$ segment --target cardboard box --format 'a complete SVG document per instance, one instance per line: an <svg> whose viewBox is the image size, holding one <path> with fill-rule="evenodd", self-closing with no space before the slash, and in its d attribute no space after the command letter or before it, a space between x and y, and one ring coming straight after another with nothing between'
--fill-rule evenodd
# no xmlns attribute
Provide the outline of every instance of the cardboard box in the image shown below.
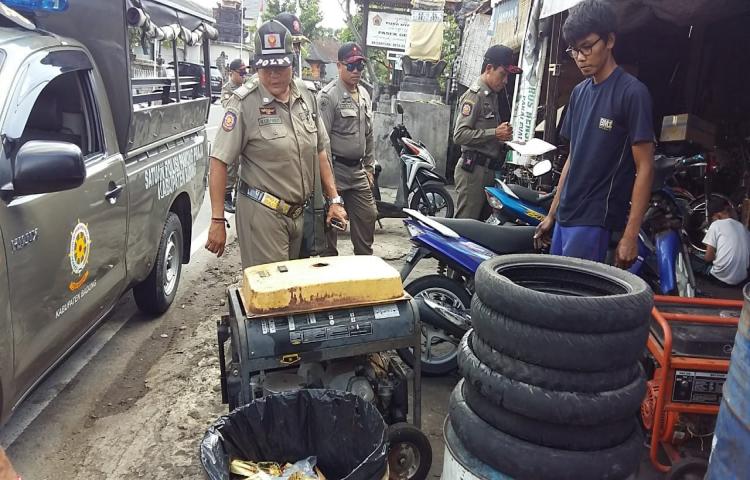
<svg viewBox="0 0 750 480"><path fill-rule="evenodd" d="M663 120L660 142L687 142L696 144L706 149L711 149L715 146L716 134L716 127L712 124L699 118L693 114L681 114L677 115L664 116Z"/></svg>

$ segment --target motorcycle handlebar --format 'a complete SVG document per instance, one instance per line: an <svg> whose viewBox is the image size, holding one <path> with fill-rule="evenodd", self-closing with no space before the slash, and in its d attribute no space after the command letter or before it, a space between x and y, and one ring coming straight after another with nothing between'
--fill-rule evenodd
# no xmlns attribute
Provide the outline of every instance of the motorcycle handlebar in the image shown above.
<svg viewBox="0 0 750 480"><path fill-rule="evenodd" d="M703 166L708 164L703 154L698 154L691 157L683 158L680 162L681 165L686 167L689 166Z"/></svg>

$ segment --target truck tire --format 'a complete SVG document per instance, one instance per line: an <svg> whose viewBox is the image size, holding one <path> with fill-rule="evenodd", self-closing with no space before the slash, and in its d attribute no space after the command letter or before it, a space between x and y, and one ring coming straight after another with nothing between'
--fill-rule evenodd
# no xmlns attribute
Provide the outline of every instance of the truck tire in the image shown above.
<svg viewBox="0 0 750 480"><path fill-rule="evenodd" d="M645 350L649 331L649 324L625 331L592 334L567 332L546 329L513 320L508 317L494 311L486 305L476 295L472 301L472 324L478 336L502 354L544 367L555 369L588 372L597 372L613 370L629 367L638 361Z"/></svg>
<svg viewBox="0 0 750 480"><path fill-rule="evenodd" d="M479 360L493 370L511 379L552 390L556 390L591 393L616 389L628 384L641 374L641 368L639 363L615 370L596 372L580 372L547 368L522 361L503 354L494 349L471 330L468 334L468 344Z"/></svg>
<svg viewBox="0 0 750 480"><path fill-rule="evenodd" d="M518 321L544 328L562 331L585 333L605 333L630 330L648 324L653 303L653 292L646 282L629 272L596 262L559 256L518 254L496 257L481 264L476 274L476 295L489 307Z"/></svg>
<svg viewBox="0 0 750 480"><path fill-rule="evenodd" d="M133 288L134 297L137 305L143 312L156 315L164 313L169 307L175 298L181 273L184 244L182 226L179 218L174 212L169 212L163 230L152 270L146 279Z"/></svg>
<svg viewBox="0 0 750 480"><path fill-rule="evenodd" d="M481 394L493 403L515 413L539 420L560 424L593 425L612 422L628 418L635 419L645 394L646 383L640 375L629 384L615 390L593 393L582 393L550 390L510 379L492 370L477 359L464 338L461 343L458 358L459 372Z"/></svg>
<svg viewBox="0 0 750 480"><path fill-rule="evenodd" d="M470 409L466 402L457 401L450 404L449 416L453 429L465 448L479 459L511 478L526 479L554 478L556 480L581 480L624 479L631 475L638 467L643 448L643 437L640 429L635 429L629 437L621 444L611 448L593 451L575 451L549 448L524 441L496 429L483 420Z"/></svg>
<svg viewBox="0 0 750 480"><path fill-rule="evenodd" d="M458 281L436 274L417 278L403 288L413 297L425 296L441 303L447 303L455 307L470 308L471 302L471 295ZM443 376L457 369L457 362L456 358L458 349L457 345L461 338L455 338L456 343L450 346L443 356L431 356L427 358L425 346L422 350L421 372L426 376ZM398 356L410 367L414 368L414 353L412 348L398 349ZM422 324L422 339L432 331L437 331L448 337L454 337L450 333L434 325L429 325L423 319Z"/></svg>
<svg viewBox="0 0 750 480"><path fill-rule="evenodd" d="M462 379L454 391L452 401L465 401L474 413L495 428L515 437L538 445L569 450L582 451L600 450L621 444L630 436L637 425L637 421L632 418L624 419L609 423L589 426L565 425L546 422L519 415L493 404L468 383Z"/></svg>

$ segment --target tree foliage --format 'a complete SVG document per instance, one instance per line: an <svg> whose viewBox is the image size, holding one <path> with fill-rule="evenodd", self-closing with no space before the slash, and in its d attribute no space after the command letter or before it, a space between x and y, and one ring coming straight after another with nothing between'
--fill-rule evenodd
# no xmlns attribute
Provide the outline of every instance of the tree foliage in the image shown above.
<svg viewBox="0 0 750 480"><path fill-rule="evenodd" d="M311 40L316 38L320 38L323 31L319 25L323 19L323 15L320 9L319 0L300 0L299 3L301 11L299 15L302 30L304 35ZM295 0L267 0L262 17L263 21L267 21L272 19L280 13L285 12L297 13Z"/></svg>

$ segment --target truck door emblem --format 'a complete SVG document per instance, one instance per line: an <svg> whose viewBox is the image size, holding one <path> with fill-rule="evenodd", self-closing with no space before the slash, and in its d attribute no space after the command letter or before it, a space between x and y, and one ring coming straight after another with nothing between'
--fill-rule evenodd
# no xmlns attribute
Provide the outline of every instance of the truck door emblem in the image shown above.
<svg viewBox="0 0 750 480"><path fill-rule="evenodd" d="M38 228L34 228L34 229L19 236L11 240L12 251L15 252L20 250L24 248L34 242L38 239Z"/></svg>
<svg viewBox="0 0 750 480"><path fill-rule="evenodd" d="M89 258L91 242L89 231L87 225L83 223L79 220L71 234L69 254L70 264L74 275L80 275L86 267Z"/></svg>

